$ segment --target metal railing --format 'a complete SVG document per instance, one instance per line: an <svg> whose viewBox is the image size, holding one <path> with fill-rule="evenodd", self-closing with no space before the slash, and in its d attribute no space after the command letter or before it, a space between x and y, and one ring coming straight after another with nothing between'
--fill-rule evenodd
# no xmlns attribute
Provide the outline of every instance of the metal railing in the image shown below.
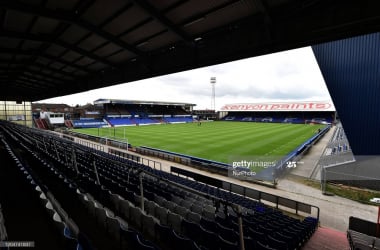
<svg viewBox="0 0 380 250"><path fill-rule="evenodd" d="M270 203L278 209L282 207L285 207L294 211L297 216L299 212L303 212L312 216L316 217L319 222L320 209L319 207L301 202L286 198L280 196L250 188L229 182L216 179L212 177L207 176L207 178L200 174L196 173L172 166L171 167L171 172L175 173L192 178L195 180L202 180L203 183L221 188L227 191L241 195L244 197L248 197L257 201L262 202Z"/></svg>

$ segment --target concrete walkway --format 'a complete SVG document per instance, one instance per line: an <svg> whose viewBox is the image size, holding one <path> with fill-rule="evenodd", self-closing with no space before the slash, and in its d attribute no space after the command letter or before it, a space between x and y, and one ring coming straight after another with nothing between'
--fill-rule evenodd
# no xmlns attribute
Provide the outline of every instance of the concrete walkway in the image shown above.
<svg viewBox="0 0 380 250"><path fill-rule="evenodd" d="M327 196L322 194L321 190L310 187L293 180L285 179L279 183L275 194L292 199L316 206L320 207L320 221L322 226L333 228L340 231L346 231L348 228L349 217L352 216L375 222L377 221L377 214L378 208L375 206L367 205L344 198L337 196Z"/></svg>
<svg viewBox="0 0 380 250"><path fill-rule="evenodd" d="M378 208L375 206L362 204L348 199L336 196L326 196L322 194L321 190L303 184L295 178L291 176L280 180L276 189L257 184L246 182L196 169L176 163L150 157L143 155L144 158L156 161L161 162L162 170L165 171L170 172L170 166L174 166L222 180L248 187L258 190L294 200L316 206L320 208L320 220L321 226L332 228L344 232L348 229L349 216L353 216L375 222L377 221L377 214ZM107 153L108 151L108 146L102 145ZM318 151L316 148L315 152L318 153L321 148ZM129 151L128 153L134 154L133 152ZM323 138L331 138L326 136ZM89 141L91 143L95 142Z"/></svg>
<svg viewBox="0 0 380 250"><path fill-rule="evenodd" d="M332 127L317 143L313 145L310 149L307 154L304 155L301 161L301 164L297 164L297 167L293 169L291 173L292 175L301 176L307 178L311 178L315 179L320 180L320 179L319 170L317 169L317 165L319 160L332 136L333 135L336 128Z"/></svg>

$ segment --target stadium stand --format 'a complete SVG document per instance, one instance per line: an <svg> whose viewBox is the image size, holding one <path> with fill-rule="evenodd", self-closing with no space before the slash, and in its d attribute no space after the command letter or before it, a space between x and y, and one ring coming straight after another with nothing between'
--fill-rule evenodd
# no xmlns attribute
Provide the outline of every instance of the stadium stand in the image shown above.
<svg viewBox="0 0 380 250"><path fill-rule="evenodd" d="M331 138L327 144L325 149L322 155L319 160L318 165L325 167L332 167L344 163L353 162L355 159L341 123L337 123L333 134Z"/></svg>
<svg viewBox="0 0 380 250"><path fill-rule="evenodd" d="M348 238L351 249L369 250L372 249L379 249L380 245L380 239L375 237L371 236L352 230L348 230L347 233L347 238Z"/></svg>
<svg viewBox="0 0 380 250"><path fill-rule="evenodd" d="M276 111L268 112L257 112L249 111L251 112L238 111L240 112L234 111L230 111L222 120L229 121L256 122L282 123L292 123L297 124L314 123L318 123L331 124L333 120L331 112L274 112Z"/></svg>
<svg viewBox="0 0 380 250"><path fill-rule="evenodd" d="M106 114L113 115L121 115L121 114L118 107L115 105L108 105L107 108L106 112L108 113Z"/></svg>
<svg viewBox="0 0 380 250"><path fill-rule="evenodd" d="M241 215L243 223L244 243L260 249L299 249L311 236L315 230L318 222L316 218L308 217L300 220L289 216L260 202L208 185L168 173L91 148L73 142L42 131L28 128L4 122L0 126L5 136L3 144L9 144L9 150L19 149L23 151L22 157L27 161L35 179L54 196L54 203L50 200L52 204L60 204L59 208L53 205L61 219L56 215L55 221L62 227L62 223L66 225L62 238L79 246L83 249L137 249L237 249L239 245L239 236L238 219ZM242 206L242 212L235 211L237 205Z"/></svg>
<svg viewBox="0 0 380 250"><path fill-rule="evenodd" d="M162 103L142 104L145 102L132 101L113 100L109 100L109 103L102 105L94 105L88 104L81 107L73 108L73 113L66 115L62 125L68 128L96 128L106 126L129 126L169 123L180 123L193 122L193 118L189 111L187 111L181 106L176 106L168 103L164 105ZM33 120L35 128L46 129L52 129L53 127L36 113Z"/></svg>
<svg viewBox="0 0 380 250"><path fill-rule="evenodd" d="M161 123L160 120L152 118L146 117L147 118L143 118L139 117L134 119L136 123L136 125L140 125L155 124L159 124Z"/></svg>
<svg viewBox="0 0 380 250"><path fill-rule="evenodd" d="M108 122L113 126L119 126L134 125L136 124L135 120L130 118L108 118Z"/></svg>
<svg viewBox="0 0 380 250"><path fill-rule="evenodd" d="M190 111L193 105L195 104L162 102L142 101L121 100L99 99L94 101L95 104L103 107L104 113L104 119L112 126L146 125L152 124L171 123L180 123L193 122L193 118Z"/></svg>
<svg viewBox="0 0 380 250"><path fill-rule="evenodd" d="M180 123L193 122L193 120L192 116L187 115L185 116L175 116L165 117L161 118L156 116L143 118L141 117L126 118L112 117L108 117L107 120L112 126L118 126L139 125L157 124L166 123Z"/></svg>
<svg viewBox="0 0 380 250"><path fill-rule="evenodd" d="M167 117L163 118L164 121L168 123L180 123L193 122L193 118L190 116L184 116L182 117Z"/></svg>
<svg viewBox="0 0 380 250"><path fill-rule="evenodd" d="M336 154L343 153L349 151L350 151L350 147L348 143L348 141L344 132L343 128L340 123L339 123L336 128L332 137L330 140L328 147L331 148L331 151L328 151L327 154Z"/></svg>
<svg viewBox="0 0 380 250"><path fill-rule="evenodd" d="M377 223L359 218L350 216L349 221L349 226L347 232L347 238L351 248L355 250L358 249L364 250L375 249L380 249L379 226Z"/></svg>
<svg viewBox="0 0 380 250"><path fill-rule="evenodd" d="M33 241L40 249L65 249L70 245L76 247L77 243L69 236L70 230L66 223L57 218L62 218L58 215L57 211L64 213L44 185L41 185L40 180L36 177L27 164L14 153L8 143L3 138L0 143L5 149L1 154L3 162L2 175L5 173L8 180L1 178L2 199L6 201L4 208L4 215L6 219L8 235L7 240L18 240L21 238ZM26 203L28 210L24 211ZM35 229L38 224L38 230ZM55 222L59 220L59 223Z"/></svg>

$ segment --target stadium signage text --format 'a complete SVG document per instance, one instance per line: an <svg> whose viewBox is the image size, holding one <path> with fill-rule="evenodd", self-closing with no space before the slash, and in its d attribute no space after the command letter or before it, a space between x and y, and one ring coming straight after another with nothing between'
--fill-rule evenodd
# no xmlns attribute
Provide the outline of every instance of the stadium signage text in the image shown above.
<svg viewBox="0 0 380 250"><path fill-rule="evenodd" d="M303 103L278 103L256 104L229 104L225 105L220 109L223 111L326 111L332 109L332 104L325 102L305 102Z"/></svg>

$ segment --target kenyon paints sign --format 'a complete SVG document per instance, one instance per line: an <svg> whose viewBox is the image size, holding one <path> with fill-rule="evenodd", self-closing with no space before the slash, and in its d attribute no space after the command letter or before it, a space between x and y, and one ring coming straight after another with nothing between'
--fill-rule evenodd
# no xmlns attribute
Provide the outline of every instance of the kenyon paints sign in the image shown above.
<svg viewBox="0 0 380 250"><path fill-rule="evenodd" d="M227 104L222 107L220 111L335 111L334 107L331 103L327 102L301 102L297 103L272 103L250 104Z"/></svg>

